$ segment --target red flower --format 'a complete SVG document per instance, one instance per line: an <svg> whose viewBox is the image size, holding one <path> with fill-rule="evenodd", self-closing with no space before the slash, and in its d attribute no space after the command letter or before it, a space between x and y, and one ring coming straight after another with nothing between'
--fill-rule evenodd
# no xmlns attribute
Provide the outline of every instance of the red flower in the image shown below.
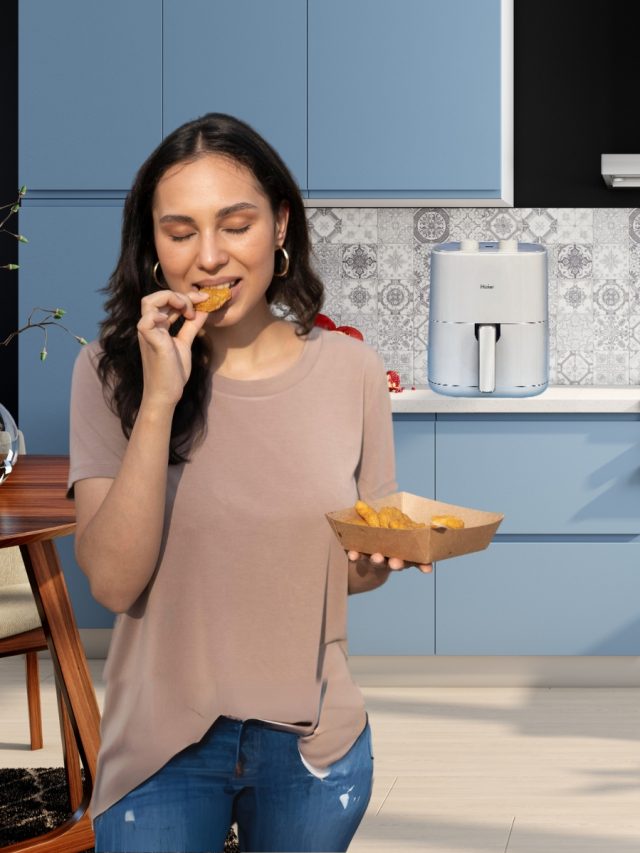
<svg viewBox="0 0 640 853"><path fill-rule="evenodd" d="M364 337L360 331L354 327L346 325L336 327L336 331L340 332L360 340L364 342Z"/></svg>
<svg viewBox="0 0 640 853"><path fill-rule="evenodd" d="M400 381L400 377L398 373L393 370L387 371L388 386L388 390L391 392L399 393L403 391L403 388Z"/></svg>
<svg viewBox="0 0 640 853"><path fill-rule="evenodd" d="M327 316L318 312L314 321L314 325L330 331L336 331L336 324Z"/></svg>

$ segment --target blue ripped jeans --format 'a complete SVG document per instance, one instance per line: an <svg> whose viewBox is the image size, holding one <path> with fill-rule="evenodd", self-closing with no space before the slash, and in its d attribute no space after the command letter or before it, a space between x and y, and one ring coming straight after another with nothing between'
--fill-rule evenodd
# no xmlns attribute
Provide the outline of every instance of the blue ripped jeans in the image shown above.
<svg viewBox="0 0 640 853"><path fill-rule="evenodd" d="M201 740L178 753L157 772L96 818L94 822L96 853L140 853L222 851L231 824L237 822L240 851L346 851L364 815L371 796L373 777L373 757L369 722L346 754L322 771L309 769L299 753L296 734L273 729L258 721L220 717Z"/></svg>

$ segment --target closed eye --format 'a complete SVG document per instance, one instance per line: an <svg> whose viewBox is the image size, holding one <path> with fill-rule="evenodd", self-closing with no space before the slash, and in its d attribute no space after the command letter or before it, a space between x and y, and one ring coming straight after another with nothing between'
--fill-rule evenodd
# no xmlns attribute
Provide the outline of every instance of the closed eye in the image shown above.
<svg viewBox="0 0 640 853"><path fill-rule="evenodd" d="M228 233L237 234L241 234L246 232L250 229L250 224L246 225L237 229L229 228L225 229ZM184 241L195 235L193 234L187 234L189 235L180 236L170 235L170 239L175 242L179 242Z"/></svg>

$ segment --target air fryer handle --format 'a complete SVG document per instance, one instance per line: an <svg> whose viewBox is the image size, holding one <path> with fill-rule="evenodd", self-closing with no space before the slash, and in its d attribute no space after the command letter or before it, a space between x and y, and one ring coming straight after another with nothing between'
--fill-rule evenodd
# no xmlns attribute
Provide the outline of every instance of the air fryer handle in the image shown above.
<svg viewBox="0 0 640 853"><path fill-rule="evenodd" d="M478 324L479 360L478 362L479 366L478 387L480 392L489 393L495 391L495 354L497 335L497 326L494 324Z"/></svg>

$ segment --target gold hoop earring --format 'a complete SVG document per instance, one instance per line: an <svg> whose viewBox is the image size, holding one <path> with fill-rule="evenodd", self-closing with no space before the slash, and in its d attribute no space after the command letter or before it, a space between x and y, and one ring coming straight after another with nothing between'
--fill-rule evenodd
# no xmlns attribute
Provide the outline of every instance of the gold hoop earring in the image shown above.
<svg viewBox="0 0 640 853"><path fill-rule="evenodd" d="M288 273L290 263L289 256L286 250L283 246L276 247L276 251L280 250L283 253L284 261L282 269L277 273L274 272L274 277L286 277Z"/></svg>
<svg viewBox="0 0 640 853"><path fill-rule="evenodd" d="M153 268L153 276L154 280L158 286L158 287L163 288L167 287L159 281L157 277L157 272L159 265L160 267L160 263L161 262L157 261Z"/></svg>

